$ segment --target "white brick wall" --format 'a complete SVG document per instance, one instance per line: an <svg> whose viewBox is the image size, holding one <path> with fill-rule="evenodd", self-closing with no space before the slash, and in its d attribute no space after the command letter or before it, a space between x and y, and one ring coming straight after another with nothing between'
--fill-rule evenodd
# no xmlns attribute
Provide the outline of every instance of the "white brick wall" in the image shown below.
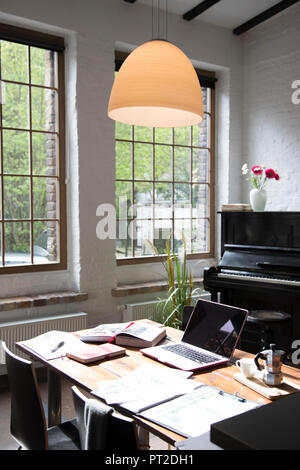
<svg viewBox="0 0 300 470"><path fill-rule="evenodd" d="M289 9L246 34L244 40L243 129L243 142L242 163L247 162L250 166L254 164L264 164L277 169L281 177L280 182L270 181L267 186L268 198L266 210L299 210L300 204L300 186L299 182L300 162L300 105L294 105L291 101L292 90L291 85L293 81L300 78L300 5L298 4ZM244 201L247 202L250 185L244 182L243 195Z"/></svg>

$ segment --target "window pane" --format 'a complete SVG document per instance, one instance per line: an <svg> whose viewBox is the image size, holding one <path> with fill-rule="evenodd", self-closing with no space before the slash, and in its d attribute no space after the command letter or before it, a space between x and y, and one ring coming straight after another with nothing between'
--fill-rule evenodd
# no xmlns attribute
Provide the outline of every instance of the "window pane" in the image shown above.
<svg viewBox="0 0 300 470"><path fill-rule="evenodd" d="M165 180L172 181L172 147L164 145L155 145L155 180Z"/></svg>
<svg viewBox="0 0 300 470"><path fill-rule="evenodd" d="M4 176L4 213L5 219L28 219L30 215L30 181L29 177L16 177Z"/></svg>
<svg viewBox="0 0 300 470"><path fill-rule="evenodd" d="M38 132L32 132L32 173L35 175L41 175L56 176L58 172L57 171L58 139L55 134L51 134Z"/></svg>
<svg viewBox="0 0 300 470"><path fill-rule="evenodd" d="M33 218L49 219L57 217L56 209L58 200L57 193L57 182L55 178L42 178L35 177L33 180Z"/></svg>
<svg viewBox="0 0 300 470"><path fill-rule="evenodd" d="M127 238L122 238L118 235L116 242L116 256L119 260L119 258L124 258L131 257L133 256L132 245L132 241L131 237L127 236ZM120 233L128 233L130 230L131 225L130 227L131 222L123 221L117 221L117 234Z"/></svg>
<svg viewBox="0 0 300 470"><path fill-rule="evenodd" d="M134 178L141 180L152 180L152 145L146 144L134 144Z"/></svg>
<svg viewBox="0 0 300 470"><path fill-rule="evenodd" d="M209 182L209 150L203 149L193 149L192 156L193 156L192 169L193 181L198 182Z"/></svg>
<svg viewBox="0 0 300 470"><path fill-rule="evenodd" d="M29 125L28 96L29 98L28 90L28 86L6 83L5 86L5 102L2 106L3 120L3 126L11 128L19 128L28 129Z"/></svg>
<svg viewBox="0 0 300 470"><path fill-rule="evenodd" d="M144 219L153 218L152 195L152 183L136 183L134 190L135 191L134 198L135 205L134 212L135 213L130 215L134 216L140 219Z"/></svg>
<svg viewBox="0 0 300 470"><path fill-rule="evenodd" d="M152 142L153 140L152 128L148 127L136 126L134 126L134 140L137 141L148 142Z"/></svg>
<svg viewBox="0 0 300 470"><path fill-rule="evenodd" d="M30 48L31 68L31 83L33 84L46 86L53 87L57 87L57 83L56 75L57 77L56 64L56 52L47 50L39 48L32 47Z"/></svg>
<svg viewBox="0 0 300 470"><path fill-rule="evenodd" d="M115 145L116 163L116 179L132 179L132 166L131 162L132 148L132 144L125 142L120 142L116 141Z"/></svg>
<svg viewBox="0 0 300 470"><path fill-rule="evenodd" d="M191 149L183 147L174 147L174 177L175 181L190 181L191 177Z"/></svg>
<svg viewBox="0 0 300 470"><path fill-rule="evenodd" d="M178 253L184 249L184 247L182 239L184 239L186 244L186 249L187 253L191 253L191 223L190 219L176 219L174 223L174 244L175 252Z"/></svg>
<svg viewBox="0 0 300 470"><path fill-rule="evenodd" d="M57 224L55 221L51 222L45 222L39 221L33 223L34 253L34 264L42 264L57 261L57 243L58 237L57 228Z"/></svg>
<svg viewBox="0 0 300 470"><path fill-rule="evenodd" d="M172 142L172 128L155 128L154 131L155 139L154 139L156 143L160 143L171 144Z"/></svg>
<svg viewBox="0 0 300 470"><path fill-rule="evenodd" d="M209 251L209 223L207 219L198 219L192 221L192 252L194 253L205 252Z"/></svg>
<svg viewBox="0 0 300 470"><path fill-rule="evenodd" d="M179 145L191 145L191 127L190 126L186 127L174 128L174 144Z"/></svg>
<svg viewBox="0 0 300 470"><path fill-rule="evenodd" d="M29 132L7 130L3 130L3 161L4 173L21 174L29 174Z"/></svg>
<svg viewBox="0 0 300 470"><path fill-rule="evenodd" d="M166 246L167 240L171 238L172 232L172 220L169 218L164 219L154 220L154 244L160 255L161 254L165 254L166 252Z"/></svg>
<svg viewBox="0 0 300 470"><path fill-rule="evenodd" d="M205 112L211 112L210 101L211 103L211 90L210 88L206 88L202 87L202 93L203 103L203 107Z"/></svg>
<svg viewBox="0 0 300 470"><path fill-rule="evenodd" d="M191 218L191 205L190 194L191 186L188 184L175 184L174 187L174 218Z"/></svg>
<svg viewBox="0 0 300 470"><path fill-rule="evenodd" d="M208 193L208 186L206 185L202 185L194 184L192 187L192 195L193 213L193 217L195 218L208 217L209 208Z"/></svg>
<svg viewBox="0 0 300 470"><path fill-rule="evenodd" d="M210 122L211 118L208 114L204 114L204 118L202 122L200 124L196 125L193 126L192 135L193 133L193 146L204 147L210 147Z"/></svg>
<svg viewBox="0 0 300 470"><path fill-rule="evenodd" d="M31 263L30 248L30 226L29 222L6 222L4 225L5 251L5 265L12 265L29 264Z"/></svg>
<svg viewBox="0 0 300 470"><path fill-rule="evenodd" d="M128 182L117 181L116 184L116 211L117 219L126 219L128 218L130 206L132 205L132 184Z"/></svg>
<svg viewBox="0 0 300 470"><path fill-rule="evenodd" d="M32 125L32 129L37 130L57 131L57 95L56 91L52 90L45 89L37 87L31 87Z"/></svg>
<svg viewBox="0 0 300 470"><path fill-rule="evenodd" d="M155 183L155 213L154 215L156 219L163 219L172 218L172 184L168 183Z"/></svg>
<svg viewBox="0 0 300 470"><path fill-rule="evenodd" d="M3 266L2 261L2 228L3 226L1 222L0 227L0 266Z"/></svg>
<svg viewBox="0 0 300 470"><path fill-rule="evenodd" d="M3 79L8 80L21 82L28 83L28 46L20 44L1 40L1 61L2 65L1 70Z"/></svg>
<svg viewBox="0 0 300 470"><path fill-rule="evenodd" d="M177 204L190 204L190 185L188 184L184 184L176 183L174 186L174 203Z"/></svg>
<svg viewBox="0 0 300 470"><path fill-rule="evenodd" d="M135 256L153 256L153 252L149 243L153 243L153 220L143 220L135 219L134 223L135 231L135 238L134 242L135 250Z"/></svg>
<svg viewBox="0 0 300 470"><path fill-rule="evenodd" d="M118 139L131 140L132 138L132 126L130 125L118 122L115 122L115 138Z"/></svg>

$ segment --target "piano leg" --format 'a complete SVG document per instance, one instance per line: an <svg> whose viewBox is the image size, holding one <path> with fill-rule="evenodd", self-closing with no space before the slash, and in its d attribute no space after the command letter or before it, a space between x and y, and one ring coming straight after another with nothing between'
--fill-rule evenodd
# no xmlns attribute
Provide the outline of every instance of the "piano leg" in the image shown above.
<svg viewBox="0 0 300 470"><path fill-rule="evenodd" d="M218 291L210 289L209 291L211 295L211 301L216 302L218 302Z"/></svg>

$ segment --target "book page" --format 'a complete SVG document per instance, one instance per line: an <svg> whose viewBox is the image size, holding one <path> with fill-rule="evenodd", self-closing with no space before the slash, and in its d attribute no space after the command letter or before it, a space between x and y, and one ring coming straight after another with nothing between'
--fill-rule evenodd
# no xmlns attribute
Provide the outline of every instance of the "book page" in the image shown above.
<svg viewBox="0 0 300 470"><path fill-rule="evenodd" d="M165 368L159 366L143 365L138 368L124 377L116 380L107 381L98 383L98 388L93 393L106 401L107 404L122 404L126 408L128 402L140 402L134 404L135 408L139 410L143 408L146 401L146 407L156 403L160 403L162 398L171 398L179 395L183 393L187 393L202 385L200 383L192 380L186 380L192 374L188 372Z"/></svg>
<svg viewBox="0 0 300 470"><path fill-rule="evenodd" d="M71 349L81 348L84 343L77 338L71 333L53 330L28 340L21 342L33 351L38 354L43 358L47 360L58 358L65 355Z"/></svg>
<svg viewBox="0 0 300 470"><path fill-rule="evenodd" d="M105 324L101 325L101 324L94 328L90 330L87 330L84 334L84 336L97 336L97 335L105 337L112 337L121 332L129 323L115 323L113 324Z"/></svg>
<svg viewBox="0 0 300 470"><path fill-rule="evenodd" d="M151 341L159 335L163 330L164 329L144 323L134 323L134 324L127 328L127 329L120 333L120 336L131 336L136 337L142 339L146 341Z"/></svg>

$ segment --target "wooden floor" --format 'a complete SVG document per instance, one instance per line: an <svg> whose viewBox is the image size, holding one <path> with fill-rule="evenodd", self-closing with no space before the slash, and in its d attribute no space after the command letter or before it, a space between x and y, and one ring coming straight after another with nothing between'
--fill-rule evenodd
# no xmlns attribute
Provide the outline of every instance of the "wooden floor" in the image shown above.
<svg viewBox="0 0 300 470"><path fill-rule="evenodd" d="M18 450L18 445L10 434L10 394L8 388L0 389L0 450ZM63 379L62 384L62 414L64 419L71 419L75 416L71 391L71 386L69 382ZM152 435L150 437L150 444L151 450L167 450L168 445ZM43 402L47 403L47 382L43 382L39 384Z"/></svg>

